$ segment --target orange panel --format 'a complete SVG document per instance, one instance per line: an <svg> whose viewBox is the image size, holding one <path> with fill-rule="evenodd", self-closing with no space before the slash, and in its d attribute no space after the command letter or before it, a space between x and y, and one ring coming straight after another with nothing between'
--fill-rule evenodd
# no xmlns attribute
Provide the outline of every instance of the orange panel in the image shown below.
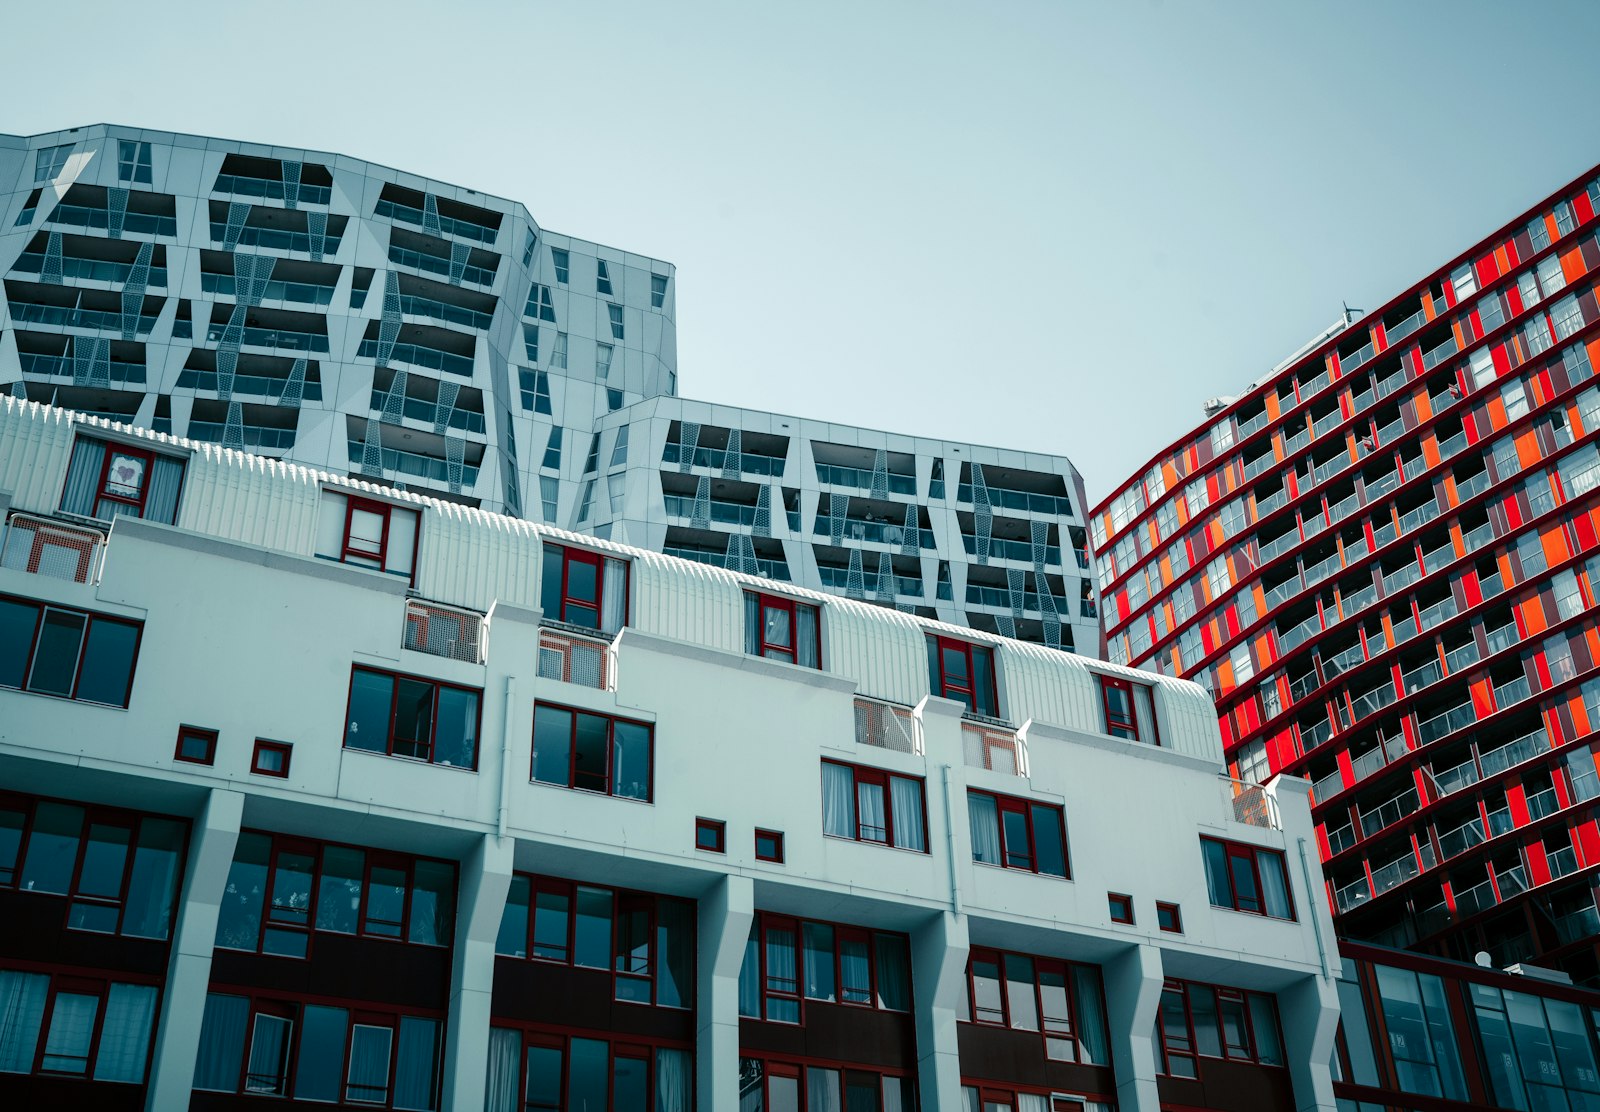
<svg viewBox="0 0 1600 1112"><path fill-rule="evenodd" d="M1430 289L1424 289L1421 294L1421 301L1426 320L1430 322L1438 315L1439 309L1435 308Z"/></svg>
<svg viewBox="0 0 1600 1112"><path fill-rule="evenodd" d="M1429 468L1437 466L1441 459L1436 435L1430 432L1422 442L1422 452L1425 464Z"/></svg>
<svg viewBox="0 0 1600 1112"><path fill-rule="evenodd" d="M1515 264L1509 256L1505 245L1502 245L1494 251L1494 257L1498 274L1504 274Z"/></svg>
<svg viewBox="0 0 1600 1112"><path fill-rule="evenodd" d="M1525 637L1535 636L1544 630L1548 625L1543 610L1541 601L1537 596L1533 596L1515 608L1521 619L1519 624L1523 626Z"/></svg>
<svg viewBox="0 0 1600 1112"><path fill-rule="evenodd" d="M1536 467L1542 461L1543 457L1538 444L1536 430L1531 428L1516 437L1514 442L1516 446L1519 461L1523 469ZM1491 404L1498 406L1501 403L1497 400ZM1503 406L1501 412L1503 417Z"/></svg>
<svg viewBox="0 0 1600 1112"><path fill-rule="evenodd" d="M1267 395L1265 399L1265 407L1269 421L1275 420L1281 415L1281 411L1278 398L1276 393L1272 392Z"/></svg>
<svg viewBox="0 0 1600 1112"><path fill-rule="evenodd" d="M1556 525L1541 535L1541 540L1548 566L1554 566L1571 556L1566 539L1564 530L1560 525Z"/></svg>
<svg viewBox="0 0 1600 1112"><path fill-rule="evenodd" d="M1466 346L1469 338L1464 336L1460 320L1458 319L1451 322L1451 327L1458 350L1463 350Z"/></svg>
<svg viewBox="0 0 1600 1112"><path fill-rule="evenodd" d="M1492 687L1492 679L1485 678L1474 682L1470 686L1470 692L1475 714L1481 718L1493 713L1495 709Z"/></svg>

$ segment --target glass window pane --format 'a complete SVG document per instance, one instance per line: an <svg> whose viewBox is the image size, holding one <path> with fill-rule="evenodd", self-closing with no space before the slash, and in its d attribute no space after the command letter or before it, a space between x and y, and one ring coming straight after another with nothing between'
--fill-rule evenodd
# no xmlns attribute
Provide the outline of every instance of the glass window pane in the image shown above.
<svg viewBox="0 0 1600 1112"><path fill-rule="evenodd" d="M540 782L571 787L571 755L573 719L573 712L541 705L535 708L533 779Z"/></svg>
<svg viewBox="0 0 1600 1112"><path fill-rule="evenodd" d="M527 956L531 890L531 880L524 876L514 876L511 882L497 937L496 954L519 958Z"/></svg>
<svg viewBox="0 0 1600 1112"><path fill-rule="evenodd" d="M257 1014L254 1021L245 1081L245 1092L282 1096L286 1094L286 1070L293 1024L286 1018L264 1014Z"/></svg>
<svg viewBox="0 0 1600 1112"><path fill-rule="evenodd" d="M454 905L454 869L447 863L419 859L414 865L408 938L411 942L432 945L449 945L451 941Z"/></svg>
<svg viewBox="0 0 1600 1112"><path fill-rule="evenodd" d="M1214 906L1225 907L1233 907L1232 889L1228 875L1227 849L1222 843L1210 840L1202 840L1202 846L1207 876L1210 901Z"/></svg>
<svg viewBox="0 0 1600 1112"><path fill-rule="evenodd" d="M265 895L270 839L264 835L246 832L239 837L219 913L217 945L224 948L255 950L258 946Z"/></svg>
<svg viewBox="0 0 1600 1112"><path fill-rule="evenodd" d="M364 931L369 934L398 938L402 935L404 905L406 888L406 873L400 868L373 865L370 870L367 886Z"/></svg>
<svg viewBox="0 0 1600 1112"><path fill-rule="evenodd" d="M381 1103L388 1099L389 1062L392 1046L393 1032L389 1027L358 1025L353 1028L347 1079L346 1100Z"/></svg>
<svg viewBox="0 0 1600 1112"><path fill-rule="evenodd" d="M319 884L316 923L317 929L349 934L357 933L365 862L365 855L361 850L337 846L325 846L322 852L322 870Z"/></svg>
<svg viewBox="0 0 1600 1112"><path fill-rule="evenodd" d="M567 1107L574 1109L590 1108L602 1110L608 1108L606 1103L609 1077L609 1045L604 1041L579 1038L572 1038L570 1045L569 1081Z"/></svg>
<svg viewBox="0 0 1600 1112"><path fill-rule="evenodd" d="M1268 915L1280 918L1291 918L1291 911L1283 856L1276 853L1265 852L1256 854L1264 892L1265 911Z"/></svg>
<svg viewBox="0 0 1600 1112"><path fill-rule="evenodd" d="M1257 1060L1264 1064L1283 1065L1284 1060L1278 1032L1275 1004L1271 996L1252 992L1249 996L1249 1007Z"/></svg>
<svg viewBox="0 0 1600 1112"><path fill-rule="evenodd" d="M877 1006L890 1010L910 1011L910 979L907 940L902 936L891 934L876 934L875 939Z"/></svg>
<svg viewBox="0 0 1600 1112"><path fill-rule="evenodd" d="M115 706L128 705L134 661L134 656L139 633L138 626L98 619L90 623L76 695L78 699Z"/></svg>
<svg viewBox="0 0 1600 1112"><path fill-rule="evenodd" d="M805 995L809 998L833 1002L835 998L835 961L833 928L826 924L807 921L802 924L802 930L804 951Z"/></svg>
<svg viewBox="0 0 1600 1112"><path fill-rule="evenodd" d="M435 732L433 759L435 763L453 767L476 768L477 735L479 715L479 696L477 692L454 688L439 688L438 693L438 711Z"/></svg>
<svg viewBox="0 0 1600 1112"><path fill-rule="evenodd" d="M1187 992L1197 1051L1204 1056L1222 1057L1222 1048L1216 998L1213 990L1205 985L1189 984Z"/></svg>
<svg viewBox="0 0 1600 1112"><path fill-rule="evenodd" d="M790 613L786 608L771 606L764 606L764 641L766 645L781 648L791 648L791 636Z"/></svg>
<svg viewBox="0 0 1600 1112"><path fill-rule="evenodd" d="M871 961L869 947L869 936L864 932L840 932L838 943L840 980L839 990L841 1002L856 1004L872 1004Z"/></svg>
<svg viewBox="0 0 1600 1112"><path fill-rule="evenodd" d="M95 1053L94 1079L98 1081L113 1081L138 1084L143 1083L154 1025L158 991L154 986L113 983L109 987L101 1034Z"/></svg>
<svg viewBox="0 0 1600 1112"><path fill-rule="evenodd" d="M247 998L208 993L203 1016L194 1082L194 1089L228 1092L237 1092L250 1004Z"/></svg>
<svg viewBox="0 0 1600 1112"><path fill-rule="evenodd" d="M580 713L577 717L576 736L574 750L575 756L571 787L605 793L608 785L608 735L609 719L596 715Z"/></svg>
<svg viewBox="0 0 1600 1112"><path fill-rule="evenodd" d="M570 956L569 922L570 899L565 891L553 891L541 888L536 892L533 951L536 958L566 962Z"/></svg>
<svg viewBox="0 0 1600 1112"><path fill-rule="evenodd" d="M125 906L122 933L129 936L159 939L169 938L174 910L185 831L184 823L164 819L146 818L141 821Z"/></svg>
<svg viewBox="0 0 1600 1112"><path fill-rule="evenodd" d="M0 598L0 687L22 688L28 659L37 627L40 612L37 606Z"/></svg>
<svg viewBox="0 0 1600 1112"><path fill-rule="evenodd" d="M1250 911L1262 911L1262 904L1256 882L1252 854L1238 852L1229 852L1230 877L1236 901L1236 909Z"/></svg>
<svg viewBox="0 0 1600 1112"><path fill-rule="evenodd" d="M561 1087L563 1067L563 1052L557 1047L530 1046L527 1051L527 1074L526 1109L555 1112L561 1108Z"/></svg>
<svg viewBox="0 0 1600 1112"><path fill-rule="evenodd" d="M1033 864L1028 827L1027 812L1006 808L1001 810L1002 829L1005 852L1005 865L1009 868L1031 869Z"/></svg>
<svg viewBox="0 0 1600 1112"><path fill-rule="evenodd" d="M574 950L574 962L580 966L603 969L609 968L611 959L613 898L610 890L579 886L576 890L576 936Z"/></svg>
<svg viewBox="0 0 1600 1112"><path fill-rule="evenodd" d="M1067 868L1061 812L1051 806L1032 803L1031 807L1038 873L1067 877Z"/></svg>
<svg viewBox="0 0 1600 1112"><path fill-rule="evenodd" d="M16 810L0 809L0 886L7 886L14 882L20 849L25 817L23 812Z"/></svg>
<svg viewBox="0 0 1600 1112"><path fill-rule="evenodd" d="M971 960L971 969L974 1015L976 1021L998 1024L1004 1024L1004 1014L999 963L996 958L974 956Z"/></svg>
<svg viewBox="0 0 1600 1112"><path fill-rule="evenodd" d="M656 993L658 1006L688 1007L694 995L693 964L696 941L694 905L684 901L662 898L657 903L657 941L658 963Z"/></svg>
<svg viewBox="0 0 1600 1112"><path fill-rule="evenodd" d="M992 654L990 649L974 646L972 650L973 664L973 682L975 697L974 709L979 714L992 717L998 714L993 682Z"/></svg>
<svg viewBox="0 0 1600 1112"><path fill-rule="evenodd" d="M20 886L23 890L63 894L68 892L76 859L84 818L84 809L64 804L41 802L36 807L33 826L23 867Z"/></svg>
<svg viewBox="0 0 1600 1112"><path fill-rule="evenodd" d="M615 779L613 794L623 797L649 801L651 790L651 754L650 727L641 724L618 720L613 723L615 757L614 761Z"/></svg>
<svg viewBox="0 0 1600 1112"><path fill-rule="evenodd" d="M1039 1021L1035 993L1034 964L1032 959L1023 955L1007 954L1004 959L1011 1027L1020 1030L1039 1030Z"/></svg>
<svg viewBox="0 0 1600 1112"><path fill-rule="evenodd" d="M294 1081L295 1099L333 1101L339 1100L348 1028L348 1014L345 1009L307 1004L302 1013L302 1034Z"/></svg>
<svg viewBox="0 0 1600 1112"><path fill-rule="evenodd" d="M47 609L38 634L38 640L27 690L43 693L65 696L71 695L86 618L83 614Z"/></svg>
<svg viewBox="0 0 1600 1112"><path fill-rule="evenodd" d="M70 928L109 933L116 931L120 910L118 906L132 833L128 827L91 822L75 895L89 899L75 899L69 909L68 924Z"/></svg>
<svg viewBox="0 0 1600 1112"><path fill-rule="evenodd" d="M394 677L358 669L352 675L348 723L344 743L345 747L380 752L387 752L391 708L394 689Z"/></svg>
<svg viewBox="0 0 1600 1112"><path fill-rule="evenodd" d="M808 1112L840 1112L840 1071L809 1066L806 1071L806 1085L808 1096Z"/></svg>
<svg viewBox="0 0 1600 1112"><path fill-rule="evenodd" d="M432 684L408 678L400 678L397 683L397 693L393 723L393 755L430 760L435 688Z"/></svg>
<svg viewBox="0 0 1600 1112"><path fill-rule="evenodd" d="M44 1071L83 1075L88 1072L90 1047L100 1004L99 996L59 991L55 997L40 1067Z"/></svg>
<svg viewBox="0 0 1600 1112"><path fill-rule="evenodd" d="M613 1061L613 1093L611 1109L615 1112L649 1112L647 1101L648 1089L649 1064L647 1059L619 1056Z"/></svg>

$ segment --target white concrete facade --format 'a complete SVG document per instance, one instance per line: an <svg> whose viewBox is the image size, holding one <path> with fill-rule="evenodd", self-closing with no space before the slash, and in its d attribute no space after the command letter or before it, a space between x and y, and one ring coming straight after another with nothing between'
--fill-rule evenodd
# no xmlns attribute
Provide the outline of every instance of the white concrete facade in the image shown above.
<svg viewBox="0 0 1600 1112"><path fill-rule="evenodd" d="M513 870L545 873L694 899L699 923L694 996L696 1107L731 1112L740 1108L738 978L744 941L756 913L795 914L909 935L921 1108L959 1109L966 1063L956 1047L971 945L1095 964L1103 978L1118 1109L1156 1112L1158 1058L1150 1037L1164 978L1187 978L1275 995L1298 1109L1332 1109L1328 1063L1337 1015L1334 940L1320 889L1304 782L1282 779L1244 802L1226 779L1211 701L1195 685L442 502L7 398L0 400L0 501L8 514L0 594L143 623L128 707L111 707L0 688L0 780L9 790L185 815L193 825L145 1105L152 1110L182 1106L194 1071L219 902L241 828L450 859L459 873L440 1107L483 1108L496 933ZM118 516L88 573L58 578L29 568L16 554L45 526L86 527L59 514L73 442L86 436L184 461L185 473L173 525ZM343 747L341 740L355 665L446 681L482 692L475 768L448 767ZM561 681L540 666L542 638L573 634L540 612L539 582L546 541L629 563L628 622L605 647L608 676L599 687ZM530 781L534 703L557 703L653 724L653 774L648 803ZM926 852L824 835L818 769L825 759L918 779L925 785ZM976 863L964 799L969 788L1064 807L1070 880ZM353 495L419 512L414 575L396 575L319 558L318 499ZM924 644L930 635L964 639L994 651L1000 716L980 726L1010 739L1019 773L974 766L964 704L933 694ZM1297 920L1211 906L1201 837L1284 852ZM823 669L748 656L742 617L745 592L780 592L820 608ZM482 652L459 660L406 648L407 607L421 600L481 615ZM1098 676L1151 685L1160 746L1107 735ZM858 741L857 700L884 702L914 723L915 744L905 753ZM180 723L203 723L219 732L213 766L175 761L172 741ZM252 738L292 744L287 778L252 774ZM755 829L784 832L784 862L758 861L751 845ZM726 853L696 850L696 819L725 822ZM1182 933L1157 930L1156 900L1182 906ZM1112 922L1107 893L1131 896L1138 925Z"/></svg>
<svg viewBox="0 0 1600 1112"><path fill-rule="evenodd" d="M1056 647L1098 653L1097 593L1089 561L1081 479L1067 459L678 400L677 279L671 264L542 229L521 204L331 153L102 125L29 137L0 136L0 392L613 539Z"/></svg>

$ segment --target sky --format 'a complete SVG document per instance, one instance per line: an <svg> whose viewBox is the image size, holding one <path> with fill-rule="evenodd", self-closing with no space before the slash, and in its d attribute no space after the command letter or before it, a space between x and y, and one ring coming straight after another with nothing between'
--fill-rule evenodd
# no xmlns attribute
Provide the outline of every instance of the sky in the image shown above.
<svg viewBox="0 0 1600 1112"><path fill-rule="evenodd" d="M524 202L541 226L676 264L679 382L685 397L1071 457L1093 503L1202 421L1204 399L1237 392L1351 307L1374 309L1600 161L1600 5L1586 3L1396 2L925 2L673 3L329 2L123 4L59 0L8 11L0 51L0 131L28 134L102 121L339 152Z"/></svg>

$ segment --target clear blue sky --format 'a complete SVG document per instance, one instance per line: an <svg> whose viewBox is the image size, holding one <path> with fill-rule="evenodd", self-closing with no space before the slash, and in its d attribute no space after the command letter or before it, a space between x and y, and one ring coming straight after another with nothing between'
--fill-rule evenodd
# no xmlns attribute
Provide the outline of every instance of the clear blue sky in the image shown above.
<svg viewBox="0 0 1600 1112"><path fill-rule="evenodd" d="M1218 3L832 3L410 3L94 4L58 0L9 10L0 55L0 130L28 133L103 121L334 150L524 201L543 226L677 263L681 391L690 397L1072 456L1095 498L1199 420L1202 399L1238 389L1336 317L1341 300L1370 309L1600 160L1600 4L1468 2Z"/></svg>

